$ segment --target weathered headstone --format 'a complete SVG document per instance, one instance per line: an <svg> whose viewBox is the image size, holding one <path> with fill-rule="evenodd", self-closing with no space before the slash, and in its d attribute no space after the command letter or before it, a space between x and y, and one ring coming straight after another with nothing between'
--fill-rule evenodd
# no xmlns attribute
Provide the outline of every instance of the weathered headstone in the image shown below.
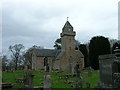
<svg viewBox="0 0 120 90"><path fill-rule="evenodd" d="M99 57L100 61L99 59L100 73L100 82L101 86L105 88L108 87L109 88L110 87L114 87L112 88L117 87L118 88L119 87L120 89L120 49L117 48L114 50L115 54L103 55L102 55Z"/></svg>
<svg viewBox="0 0 120 90"><path fill-rule="evenodd" d="M81 77L77 78L77 82L76 87L78 89L82 88L83 82L83 77L79 76Z"/></svg>
<svg viewBox="0 0 120 90"><path fill-rule="evenodd" d="M28 66L26 64L24 71L24 76L25 80L24 83L26 87L28 84Z"/></svg>
<svg viewBox="0 0 120 90"><path fill-rule="evenodd" d="M119 88L120 90L120 73L114 73L113 76L113 88Z"/></svg>
<svg viewBox="0 0 120 90"><path fill-rule="evenodd" d="M113 87L116 88L120 88L120 61L119 60L115 60L112 66L113 76L112 80L113 78Z"/></svg>
<svg viewBox="0 0 120 90"><path fill-rule="evenodd" d="M80 66L78 62L77 63L75 66L76 75L79 79L80 75Z"/></svg>
<svg viewBox="0 0 120 90"><path fill-rule="evenodd" d="M115 60L112 65L112 73L120 73L120 60Z"/></svg>
<svg viewBox="0 0 120 90"><path fill-rule="evenodd" d="M34 75L30 70L29 72L29 81L28 86L31 88L33 88L33 79Z"/></svg>
<svg viewBox="0 0 120 90"><path fill-rule="evenodd" d="M88 75L89 77L92 76L92 68L90 67L88 67Z"/></svg>
<svg viewBox="0 0 120 90"><path fill-rule="evenodd" d="M28 69L28 66L25 66L24 72L25 76L24 75L25 80L24 83L27 88L33 88L33 78L34 76L30 69Z"/></svg>
<svg viewBox="0 0 120 90"><path fill-rule="evenodd" d="M100 74L100 82L101 86L105 87L108 88L106 87L111 87L113 82L112 81L112 64L116 58L116 56L112 54L108 54L110 55L103 55L99 56L99 60Z"/></svg>
<svg viewBox="0 0 120 90"><path fill-rule="evenodd" d="M44 89L46 89L46 88L50 90L51 88L51 76L48 74L44 76Z"/></svg>
<svg viewBox="0 0 120 90"><path fill-rule="evenodd" d="M76 87L77 89L82 88L82 85L83 79L80 75L80 67L78 61L75 67L76 75L76 80L77 84L76 82Z"/></svg>

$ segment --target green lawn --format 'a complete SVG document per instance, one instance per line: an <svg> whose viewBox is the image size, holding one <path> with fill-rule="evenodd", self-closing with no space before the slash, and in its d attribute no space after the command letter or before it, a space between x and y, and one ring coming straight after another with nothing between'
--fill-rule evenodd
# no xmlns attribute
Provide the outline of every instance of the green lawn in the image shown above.
<svg viewBox="0 0 120 90"><path fill-rule="evenodd" d="M24 87L24 85L15 83L15 78L21 78L25 75L23 75L23 71L17 71L13 72L3 72L2 74L2 78L3 82L8 82L13 83L13 87L16 88L20 88ZM58 76L62 75L69 74L68 72L64 72L57 74L54 72L52 72L51 77L52 84L52 88L71 88L70 85L71 84L67 84L63 83L66 81L63 79L59 79L59 78ZM83 71L85 72L80 75L84 78L83 87L84 88L86 87L86 83L90 83L91 84L91 88L94 88L97 84L99 80L99 72L95 71L94 70L91 77L88 77L88 73L85 71ZM44 86L42 84L44 77L44 72L42 71L32 71L35 76L34 77L34 86L42 86L40 87ZM73 78L69 78L68 81L76 81L76 77L71 77ZM75 88L75 84L74 82L74 87L72 88Z"/></svg>

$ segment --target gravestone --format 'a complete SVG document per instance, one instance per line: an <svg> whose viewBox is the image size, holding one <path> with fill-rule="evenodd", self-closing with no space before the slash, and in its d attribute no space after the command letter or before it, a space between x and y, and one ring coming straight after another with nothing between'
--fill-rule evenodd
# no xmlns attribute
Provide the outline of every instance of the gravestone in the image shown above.
<svg viewBox="0 0 120 90"><path fill-rule="evenodd" d="M46 89L46 88L50 90L51 88L51 76L48 74L44 76L44 89Z"/></svg>
<svg viewBox="0 0 120 90"><path fill-rule="evenodd" d="M104 87L111 87L112 85L112 64L116 58L116 56L112 54L108 54L110 55L101 55L99 56L99 60L100 74L100 84Z"/></svg>
<svg viewBox="0 0 120 90"><path fill-rule="evenodd" d="M116 88L120 88L120 48L119 50L117 46L115 50L114 49L115 54L103 55L99 56L99 60L100 74L100 85L105 88L108 87Z"/></svg>
<svg viewBox="0 0 120 90"><path fill-rule="evenodd" d="M81 77L77 78L76 88L78 89L82 88L83 81L83 77L79 76Z"/></svg>
<svg viewBox="0 0 120 90"><path fill-rule="evenodd" d="M45 69L44 82L44 89L51 90L51 78L50 73L49 70L50 72L49 68L50 70L48 63L49 62L45 62ZM46 58L46 60L47 60L47 59Z"/></svg>
<svg viewBox="0 0 120 90"><path fill-rule="evenodd" d="M80 66L78 62L77 62L75 66L76 77L77 76L79 79L80 75Z"/></svg>
<svg viewBox="0 0 120 90"><path fill-rule="evenodd" d="M92 75L92 68L90 67L88 67L88 77L91 77Z"/></svg>
<svg viewBox="0 0 120 90"><path fill-rule="evenodd" d="M33 88L33 79L34 75L30 70L29 72L29 78L28 82L30 82L28 84L29 88Z"/></svg>
<svg viewBox="0 0 120 90"><path fill-rule="evenodd" d="M113 88L119 88L120 90L120 73L114 73L113 76Z"/></svg>
<svg viewBox="0 0 120 90"><path fill-rule="evenodd" d="M75 67L76 75L76 80L77 84L76 82L76 88L78 89L82 88L82 85L83 79L80 75L80 67L78 61Z"/></svg>
<svg viewBox="0 0 120 90"><path fill-rule="evenodd" d="M24 82L25 86L28 86L28 75L29 77L28 72L28 66L26 64L24 71L24 78L25 78Z"/></svg>
<svg viewBox="0 0 120 90"><path fill-rule="evenodd" d="M113 78L113 87L116 88L120 88L120 61L119 60L115 60L112 66L113 76L112 80Z"/></svg>
<svg viewBox="0 0 120 90"><path fill-rule="evenodd" d="M112 69L113 73L120 73L120 60L115 60L112 65Z"/></svg>
<svg viewBox="0 0 120 90"><path fill-rule="evenodd" d="M28 66L25 66L24 72L24 76L25 80L24 83L27 88L33 88L33 78L34 76L30 69L29 70Z"/></svg>

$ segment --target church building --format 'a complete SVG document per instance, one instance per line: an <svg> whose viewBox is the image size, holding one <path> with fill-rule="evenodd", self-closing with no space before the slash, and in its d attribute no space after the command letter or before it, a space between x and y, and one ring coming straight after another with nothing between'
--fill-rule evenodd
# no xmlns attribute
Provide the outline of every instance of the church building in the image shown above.
<svg viewBox="0 0 120 90"><path fill-rule="evenodd" d="M69 21L67 21L62 29L62 33L60 33L61 39L61 48L60 50L54 49L36 49L33 51L32 58L32 69L37 70L44 69L44 68L46 64L47 63L51 70L53 69L57 69L65 71L74 72L74 68L77 62L78 64L79 62L80 68L81 70L84 66L84 57L80 50L76 50L76 41L75 39L76 33L77 32L73 31L73 28Z"/></svg>

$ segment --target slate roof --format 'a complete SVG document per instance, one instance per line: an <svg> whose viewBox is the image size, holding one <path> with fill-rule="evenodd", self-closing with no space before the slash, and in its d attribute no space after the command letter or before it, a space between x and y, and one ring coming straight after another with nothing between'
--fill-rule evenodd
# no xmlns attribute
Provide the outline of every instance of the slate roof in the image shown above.
<svg viewBox="0 0 120 90"><path fill-rule="evenodd" d="M61 53L60 53L56 56L56 60L58 60L64 55L65 51L61 51Z"/></svg>
<svg viewBox="0 0 120 90"><path fill-rule="evenodd" d="M83 58L84 56L81 51L77 50L76 49L76 53L78 56Z"/></svg>
<svg viewBox="0 0 120 90"><path fill-rule="evenodd" d="M61 51L60 50L52 49L36 49L36 56L51 56L56 57Z"/></svg>
<svg viewBox="0 0 120 90"><path fill-rule="evenodd" d="M69 21L67 21L64 26L63 29L66 28L72 28L73 30L73 28Z"/></svg>

